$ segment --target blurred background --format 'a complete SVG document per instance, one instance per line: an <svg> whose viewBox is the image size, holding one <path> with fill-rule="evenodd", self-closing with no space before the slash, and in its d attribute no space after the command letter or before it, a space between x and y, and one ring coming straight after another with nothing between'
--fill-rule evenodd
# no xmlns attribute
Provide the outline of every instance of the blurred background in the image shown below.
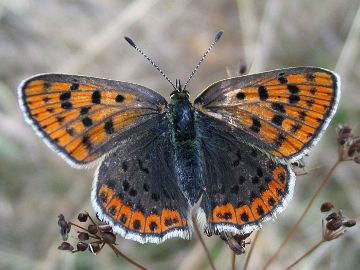
<svg viewBox="0 0 360 270"><path fill-rule="evenodd" d="M0 0L0 269L135 269L132 265L115 256L108 247L96 257L89 253L73 254L56 250L61 241L56 216L61 213L74 222L79 211L87 210L93 215L90 199L93 170L79 171L71 168L42 142L24 121L17 102L16 89L21 80L38 73L58 72L96 76L137 83L156 90L168 98L172 88L149 63L124 41L123 36L128 34L160 66L173 81L177 78L186 79L218 31L223 29L224 35L191 82L188 88L194 99L206 86L231 74L236 75L241 65L247 65L251 73L291 66L311 65L335 70L342 78L342 96L337 114L320 142L305 160L308 169L321 166L320 170L298 178L293 199L277 220L265 224L254 250L249 269L259 269L284 239L285 234L301 213L309 199L337 157L335 126L346 121L359 133L360 101L359 87L360 83L360 16L358 0L338 0L300 1L272 0L262 1L240 0L236 1L182 0L163 1L151 0L120 1L116 0L94 1ZM306 251L321 238L321 217L319 209L321 202L330 200L349 217L358 218L360 211L360 166L353 163L345 163L338 168L331 183L316 201L300 230L269 269L283 269ZM160 245L143 245L119 238L119 250L151 269L211 269L197 239L190 240L169 240ZM324 245L299 265L297 269L357 269L360 264L360 230L358 226L348 231L344 237ZM230 269L231 253L227 245L216 237L205 239L216 265L221 269ZM244 255L236 257L239 270L245 259Z"/></svg>

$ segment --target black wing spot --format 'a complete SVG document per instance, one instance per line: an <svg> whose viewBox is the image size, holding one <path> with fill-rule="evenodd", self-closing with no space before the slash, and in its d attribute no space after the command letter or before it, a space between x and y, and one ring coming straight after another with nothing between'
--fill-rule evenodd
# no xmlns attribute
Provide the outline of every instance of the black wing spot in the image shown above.
<svg viewBox="0 0 360 270"><path fill-rule="evenodd" d="M281 85L282 84L287 84L288 82L287 78L283 76L279 76L278 79Z"/></svg>
<svg viewBox="0 0 360 270"><path fill-rule="evenodd" d="M308 73L306 76L307 80L311 82L313 82L315 79L315 75L311 73Z"/></svg>
<svg viewBox="0 0 360 270"><path fill-rule="evenodd" d="M270 197L268 200L268 204L272 206L274 206L276 202L274 199L275 198Z"/></svg>
<svg viewBox="0 0 360 270"><path fill-rule="evenodd" d="M296 133L300 128L301 130L301 125L299 124L294 124L291 128L291 132L294 133Z"/></svg>
<svg viewBox="0 0 360 270"><path fill-rule="evenodd" d="M156 193L152 193L151 195L151 199L157 202L158 200L159 202L160 196L160 195Z"/></svg>
<svg viewBox="0 0 360 270"><path fill-rule="evenodd" d="M74 134L74 129L72 128L67 128L66 131L70 136L73 136Z"/></svg>
<svg viewBox="0 0 360 270"><path fill-rule="evenodd" d="M303 121L304 121L307 115L305 111L301 111L299 114L300 119Z"/></svg>
<svg viewBox="0 0 360 270"><path fill-rule="evenodd" d="M139 158L138 161L139 169L146 174L149 174L149 169L145 167L144 167L143 163Z"/></svg>
<svg viewBox="0 0 360 270"><path fill-rule="evenodd" d="M48 109L47 107L47 112L52 113L54 112L54 108L50 107Z"/></svg>
<svg viewBox="0 0 360 270"><path fill-rule="evenodd" d="M127 216L124 214L123 213L120 217L120 222L123 224L125 224L127 220Z"/></svg>
<svg viewBox="0 0 360 270"><path fill-rule="evenodd" d="M119 94L118 94L115 99L116 102L119 103L123 102L125 99L123 95Z"/></svg>
<svg viewBox="0 0 360 270"><path fill-rule="evenodd" d="M109 135L113 133L114 133L113 121L111 119L104 123L105 132Z"/></svg>
<svg viewBox="0 0 360 270"><path fill-rule="evenodd" d="M272 109L273 109L277 111L282 113L286 113L286 111L284 105L283 105L279 103L275 102L271 104Z"/></svg>
<svg viewBox="0 0 360 270"><path fill-rule="evenodd" d="M242 213L241 216L241 220L245 222L248 222L249 221L249 217L247 213Z"/></svg>
<svg viewBox="0 0 360 270"><path fill-rule="evenodd" d="M287 87L290 93L293 94L297 94L299 93L299 89L298 86L292 84L288 84L290 85L287 85Z"/></svg>
<svg viewBox="0 0 360 270"><path fill-rule="evenodd" d="M258 92L260 99L260 100L265 101L267 100L269 96L268 97L268 92L265 86L262 85L258 87Z"/></svg>
<svg viewBox="0 0 360 270"><path fill-rule="evenodd" d="M246 95L244 94L246 93L241 92L237 93L236 97L241 100L245 99Z"/></svg>
<svg viewBox="0 0 360 270"><path fill-rule="evenodd" d="M92 150L93 146L91 142L89 137L86 135L84 136L83 137L82 142L87 150L90 150L88 151Z"/></svg>
<svg viewBox="0 0 360 270"><path fill-rule="evenodd" d="M263 216L265 213L264 208L263 210L262 206L258 206L256 210L258 214L258 215Z"/></svg>
<svg viewBox="0 0 360 270"><path fill-rule="evenodd" d="M80 83L75 82L73 83L72 84L70 88L70 90L78 90L80 85L78 84Z"/></svg>
<svg viewBox="0 0 360 270"><path fill-rule="evenodd" d="M91 118L87 117L86 117L82 119L82 122L85 127L90 127L93 123Z"/></svg>
<svg viewBox="0 0 360 270"><path fill-rule="evenodd" d="M121 165L122 167L122 169L125 173L128 169L128 165L126 161L123 161Z"/></svg>
<svg viewBox="0 0 360 270"><path fill-rule="evenodd" d="M238 185L235 185L231 187L231 190L230 188L231 193L236 194L234 195L238 194L238 193L240 189Z"/></svg>
<svg viewBox="0 0 360 270"><path fill-rule="evenodd" d="M148 184L146 183L144 183L143 186L144 191L147 192L151 189L150 188Z"/></svg>
<svg viewBox="0 0 360 270"><path fill-rule="evenodd" d="M251 127L249 128L256 133L259 133L261 128L261 123L257 117L253 117L252 120L253 122Z"/></svg>
<svg viewBox="0 0 360 270"><path fill-rule="evenodd" d="M139 230L141 226L141 224L140 220L135 219L133 222L133 227L135 230Z"/></svg>
<svg viewBox="0 0 360 270"><path fill-rule="evenodd" d="M88 113L90 109L90 107L82 107L80 111L80 114L83 115L84 115Z"/></svg>
<svg viewBox="0 0 360 270"><path fill-rule="evenodd" d="M129 182L126 180L124 180L122 186L123 186L123 190L126 192L129 190L130 186Z"/></svg>
<svg viewBox="0 0 360 270"><path fill-rule="evenodd" d="M257 185L258 184L260 180L259 177L255 176L253 177L252 178L252 184Z"/></svg>
<svg viewBox="0 0 360 270"><path fill-rule="evenodd" d="M261 168L259 167L257 167L256 170L258 176L261 177L263 176L263 172Z"/></svg>
<svg viewBox="0 0 360 270"><path fill-rule="evenodd" d="M59 124L60 124L64 121L65 117L59 116L57 116L56 119Z"/></svg>
<svg viewBox="0 0 360 270"><path fill-rule="evenodd" d="M71 109L72 107L72 103L68 101L63 102L61 103L61 107L64 109Z"/></svg>
<svg viewBox="0 0 360 270"><path fill-rule="evenodd" d="M96 104L100 104L101 102L101 95L100 91L97 90L93 92L92 97L92 103Z"/></svg>
<svg viewBox="0 0 360 270"><path fill-rule="evenodd" d="M71 95L71 92L65 92L60 95L60 100L63 101L70 99Z"/></svg>
<svg viewBox="0 0 360 270"><path fill-rule="evenodd" d="M276 124L276 125L281 127L282 125L283 120L284 122L284 117L281 115L275 114L272 118L272 123Z"/></svg>
<svg viewBox="0 0 360 270"><path fill-rule="evenodd" d="M246 182L246 178L242 175L240 175L238 181L240 185L244 184Z"/></svg>
<svg viewBox="0 0 360 270"><path fill-rule="evenodd" d="M299 102L300 100L300 99L299 95L295 94L291 94L289 97L289 101L291 104L295 104Z"/></svg>
<svg viewBox="0 0 360 270"><path fill-rule="evenodd" d="M137 191L136 190L132 188L131 190L130 188L129 194L130 196L135 197L137 195Z"/></svg>
<svg viewBox="0 0 360 270"><path fill-rule="evenodd" d="M157 223L153 221L154 222L152 222L149 224L149 228L151 231L155 231L157 228Z"/></svg>

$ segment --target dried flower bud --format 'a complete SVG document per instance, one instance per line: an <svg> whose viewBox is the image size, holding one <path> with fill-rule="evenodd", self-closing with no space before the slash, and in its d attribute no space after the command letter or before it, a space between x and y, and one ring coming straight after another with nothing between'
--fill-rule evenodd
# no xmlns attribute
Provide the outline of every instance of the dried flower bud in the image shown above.
<svg viewBox="0 0 360 270"><path fill-rule="evenodd" d="M88 243L82 242L78 242L77 245L77 250L82 251L88 250L87 249L89 245Z"/></svg>
<svg viewBox="0 0 360 270"><path fill-rule="evenodd" d="M64 241L68 239L68 235L71 229L71 224L68 223L65 219L63 214L60 214L58 217L58 224L60 227L60 233Z"/></svg>
<svg viewBox="0 0 360 270"><path fill-rule="evenodd" d="M78 218L79 221L82 222L86 222L88 217L89 216L85 213L79 213Z"/></svg>
<svg viewBox="0 0 360 270"><path fill-rule="evenodd" d="M60 246L58 248L59 250L63 250L72 251L74 248L70 243L66 242L62 242Z"/></svg>
<svg viewBox="0 0 360 270"><path fill-rule="evenodd" d="M352 219L348 220L344 222L343 223L344 226L347 227L352 227L356 225L356 220Z"/></svg>
<svg viewBox="0 0 360 270"><path fill-rule="evenodd" d="M350 126L346 125L342 126L341 125L338 131L338 139L337 137L338 142L340 145L344 145L348 139L352 137L352 128Z"/></svg>
<svg viewBox="0 0 360 270"><path fill-rule="evenodd" d="M98 226L93 224L90 224L88 227L88 229L89 233L94 234L96 234L98 231Z"/></svg>
<svg viewBox="0 0 360 270"><path fill-rule="evenodd" d="M334 212L330 214L326 217L326 221L329 221L335 219L340 219L339 215L337 215L339 214Z"/></svg>
<svg viewBox="0 0 360 270"><path fill-rule="evenodd" d="M330 202L326 202L322 204L320 210L322 212L327 212L331 210L333 207L334 209L334 205Z"/></svg>
<svg viewBox="0 0 360 270"><path fill-rule="evenodd" d="M247 70L247 65L243 63L240 65L239 71L239 75L243 75L246 74Z"/></svg>
<svg viewBox="0 0 360 270"><path fill-rule="evenodd" d="M100 232L112 232L112 227L109 225L99 225L98 228Z"/></svg>
<svg viewBox="0 0 360 270"><path fill-rule="evenodd" d="M236 254L238 255L246 253L245 252L245 248L246 244L249 244L249 242L245 242L246 238L248 238L249 237L251 233L246 234L242 235L243 234L238 234L226 233L222 232L221 234L220 232L220 238L228 244L230 249Z"/></svg>
<svg viewBox="0 0 360 270"><path fill-rule="evenodd" d="M111 232L105 232L101 234L101 237L103 241L104 242L108 244L115 244L116 240L116 238L115 234L114 234Z"/></svg>
<svg viewBox="0 0 360 270"><path fill-rule="evenodd" d="M339 229L343 224L343 222L341 220L337 219L333 219L331 220L326 224L326 228L331 231L335 231Z"/></svg>
<svg viewBox="0 0 360 270"><path fill-rule="evenodd" d="M82 241L85 241L89 239L89 234L85 232L80 232L78 235L78 239Z"/></svg>
<svg viewBox="0 0 360 270"><path fill-rule="evenodd" d="M90 251L96 254L97 253L100 251L100 245L97 243L90 243L89 246Z"/></svg>

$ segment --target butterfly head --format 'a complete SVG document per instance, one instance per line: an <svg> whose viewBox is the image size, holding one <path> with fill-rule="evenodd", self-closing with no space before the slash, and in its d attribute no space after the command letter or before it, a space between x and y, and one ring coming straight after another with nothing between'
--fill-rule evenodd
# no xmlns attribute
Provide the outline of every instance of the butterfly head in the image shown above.
<svg viewBox="0 0 360 270"><path fill-rule="evenodd" d="M184 100L184 99L188 100L190 96L189 92L184 88L183 88L181 84L180 79L177 79L175 85L175 90L171 92L170 96L171 98L171 100Z"/></svg>

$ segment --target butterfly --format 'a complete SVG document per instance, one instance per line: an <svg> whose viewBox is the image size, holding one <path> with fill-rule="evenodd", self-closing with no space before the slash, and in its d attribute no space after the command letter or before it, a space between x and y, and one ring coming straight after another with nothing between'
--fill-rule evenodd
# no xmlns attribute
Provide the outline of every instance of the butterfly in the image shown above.
<svg viewBox="0 0 360 270"><path fill-rule="evenodd" d="M203 231L210 235L222 232L245 234L261 227L263 222L273 218L282 211L293 195L295 176L291 164L302 158L319 139L335 113L340 93L338 76L329 70L315 67L292 67L225 79L210 85L191 103L187 90L177 83L168 103L160 94L146 87L131 83L76 75L54 74L42 74L26 79L18 88L19 102L26 119L47 144L74 167L83 168L99 163L93 183L91 198L93 206L101 220L111 225L114 231L124 237L143 243L159 243L174 237L189 239L192 233L192 222L191 215L195 215Z"/></svg>

